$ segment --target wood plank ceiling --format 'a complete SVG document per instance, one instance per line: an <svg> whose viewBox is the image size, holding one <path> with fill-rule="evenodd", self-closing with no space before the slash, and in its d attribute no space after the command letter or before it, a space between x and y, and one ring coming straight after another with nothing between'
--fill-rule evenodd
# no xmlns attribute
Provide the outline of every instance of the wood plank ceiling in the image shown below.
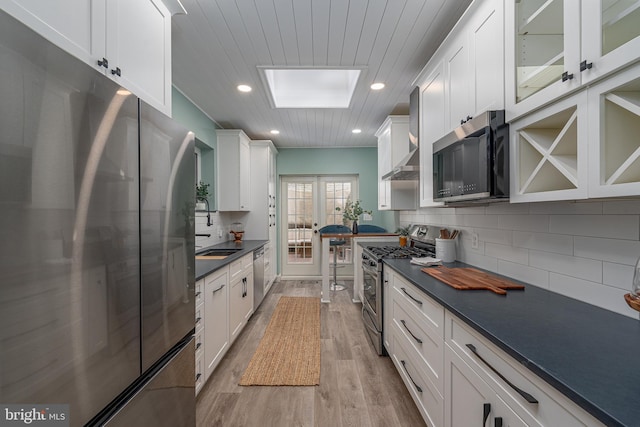
<svg viewBox="0 0 640 427"><path fill-rule="evenodd" d="M271 139L277 147L351 147L376 145L375 132L389 114L407 113L411 84L438 46L469 4L471 0L181 0L188 14L174 16L172 23L173 84L223 128L243 129L251 139ZM259 66L345 66L366 67L359 80L349 109L276 109L272 107L258 70ZM382 91L373 91L368 87L375 81L382 81L387 85ZM239 84L249 84L254 90L249 93L239 93L235 87ZM363 129L360 135L351 134L354 128ZM270 135L270 129L279 129L280 135Z"/></svg>

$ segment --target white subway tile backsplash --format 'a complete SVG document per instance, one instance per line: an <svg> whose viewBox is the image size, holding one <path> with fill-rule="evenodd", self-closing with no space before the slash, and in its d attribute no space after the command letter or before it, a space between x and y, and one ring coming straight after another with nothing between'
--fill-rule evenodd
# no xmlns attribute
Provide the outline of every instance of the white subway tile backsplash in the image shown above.
<svg viewBox="0 0 640 427"><path fill-rule="evenodd" d="M532 214L578 214L582 215L589 214L602 214L603 210L602 202L590 201L584 202L555 202L533 203L529 204L529 212Z"/></svg>
<svg viewBox="0 0 640 427"><path fill-rule="evenodd" d="M507 229L521 231L526 231L547 232L549 229L549 215L511 215L499 214L497 217L498 228L503 229Z"/></svg>
<svg viewBox="0 0 640 427"><path fill-rule="evenodd" d="M529 255L529 251L525 249L517 248L510 246L486 242L485 245L485 255L503 260L525 265L528 265Z"/></svg>
<svg viewBox="0 0 640 427"><path fill-rule="evenodd" d="M493 243L512 246L512 236L513 232L510 230L503 230L492 228L472 228L470 232L476 232L479 236L479 240L482 242ZM470 234L467 238L471 239Z"/></svg>
<svg viewBox="0 0 640 427"><path fill-rule="evenodd" d="M621 264L634 265L640 255L640 241L636 241L575 236L574 239L574 255L580 257L596 259Z"/></svg>
<svg viewBox="0 0 640 427"><path fill-rule="evenodd" d="M636 215L640 214L640 200L619 200L609 201L603 204L603 214L617 214Z"/></svg>
<svg viewBox="0 0 640 427"><path fill-rule="evenodd" d="M498 273L542 288L548 288L549 284L549 272L545 270L527 266L523 266L522 264L515 263L503 260L498 260Z"/></svg>
<svg viewBox="0 0 640 427"><path fill-rule="evenodd" d="M550 273L550 289L556 292L588 303L609 310L634 318L638 318L638 312L628 307L623 297L626 292L616 288L603 285L602 284L554 273Z"/></svg>
<svg viewBox="0 0 640 427"><path fill-rule="evenodd" d="M492 215L468 215L460 215L462 219L462 225L469 227L487 227L498 228L498 216Z"/></svg>
<svg viewBox="0 0 640 427"><path fill-rule="evenodd" d="M554 234L513 231L513 246L516 247L555 253L569 255L573 254L573 236Z"/></svg>
<svg viewBox="0 0 640 427"><path fill-rule="evenodd" d="M515 203L513 204L504 202L502 203L492 203L486 207L486 214L490 215L501 214L520 214L524 215L529 213L529 204L523 203Z"/></svg>
<svg viewBox="0 0 640 427"><path fill-rule="evenodd" d="M403 211L400 216L401 222L410 219L409 223L423 223L462 230L457 243L457 259L472 265L583 300L587 302L629 316L629 309L620 296L630 291L634 265L640 253L640 199L628 200L605 200L570 202L549 202L516 204L500 203L478 206L451 208L422 208L415 211ZM478 232L480 245L478 249L471 249L471 235ZM580 298L576 292L584 292Z"/></svg>
<svg viewBox="0 0 640 427"><path fill-rule="evenodd" d="M634 266L613 263L607 262L603 262L603 284L625 290L625 293L631 291L634 272Z"/></svg>
<svg viewBox="0 0 640 427"><path fill-rule="evenodd" d="M549 232L553 233L574 235L632 240L638 240L640 236L640 222L637 215L551 215L549 218Z"/></svg>
<svg viewBox="0 0 640 427"><path fill-rule="evenodd" d="M454 208L456 216L457 215L485 215L486 213L486 207L484 206L473 206L471 207L464 207Z"/></svg>
<svg viewBox="0 0 640 427"><path fill-rule="evenodd" d="M496 272L498 271L498 262L497 258L484 255L481 250L467 249L459 244L457 250L457 260L485 269L489 271ZM483 245L481 243L480 248L482 249ZM470 241L468 246L470 249Z"/></svg>
<svg viewBox="0 0 640 427"><path fill-rule="evenodd" d="M601 261L564 255L531 250L529 254L529 265L535 267L587 280L602 282L602 263Z"/></svg>

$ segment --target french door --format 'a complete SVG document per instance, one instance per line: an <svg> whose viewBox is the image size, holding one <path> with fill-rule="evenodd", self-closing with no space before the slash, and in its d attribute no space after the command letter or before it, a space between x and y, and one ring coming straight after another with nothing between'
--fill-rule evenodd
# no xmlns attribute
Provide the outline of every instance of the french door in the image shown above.
<svg viewBox="0 0 640 427"><path fill-rule="evenodd" d="M318 230L325 225L336 224L342 224L342 214L334 208L342 207L348 199L357 200L357 175L342 175L338 176L283 176L281 180L281 266L282 277L320 277L321 257L321 242ZM352 261L351 256L353 252L349 241L339 252L339 262L345 264L352 272Z"/></svg>

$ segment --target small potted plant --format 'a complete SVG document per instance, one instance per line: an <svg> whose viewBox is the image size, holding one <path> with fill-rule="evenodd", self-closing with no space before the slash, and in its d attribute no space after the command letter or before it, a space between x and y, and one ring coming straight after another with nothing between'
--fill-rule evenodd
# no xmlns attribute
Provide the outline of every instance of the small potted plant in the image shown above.
<svg viewBox="0 0 640 427"><path fill-rule="evenodd" d="M206 201L209 195L209 188L210 184L200 181L200 183L196 185L196 203L195 210L206 210L206 205L205 201Z"/></svg>
<svg viewBox="0 0 640 427"><path fill-rule="evenodd" d="M408 237L410 233L411 225L408 225L404 227L401 226L397 228L396 232L399 236L399 243L401 247L405 247L406 246L408 241Z"/></svg>
<svg viewBox="0 0 640 427"><path fill-rule="evenodd" d="M344 208L336 207L335 210L343 212L343 222L346 226L349 221L352 221L352 233L357 235L358 231L358 226L357 221L362 214L365 213L371 215L373 211L363 209L360 205L360 200L356 200L354 203L351 199L347 199L345 203Z"/></svg>

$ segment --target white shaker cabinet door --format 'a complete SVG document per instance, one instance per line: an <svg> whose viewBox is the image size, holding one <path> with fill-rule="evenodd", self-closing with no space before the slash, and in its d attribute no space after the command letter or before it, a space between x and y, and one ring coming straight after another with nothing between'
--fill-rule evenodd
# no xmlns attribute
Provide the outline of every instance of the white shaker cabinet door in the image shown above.
<svg viewBox="0 0 640 427"><path fill-rule="evenodd" d="M95 32L96 20L104 19L106 4L106 0L59 0L55 1L39 0L0 0L0 8L20 21L59 47L87 63L94 64L101 52L96 52L96 48L105 37L103 24L101 34Z"/></svg>
<svg viewBox="0 0 640 427"><path fill-rule="evenodd" d="M106 33L106 52L105 57L109 59L109 68L108 75L156 108L170 115L171 107L171 14L159 0L110 0L107 6Z"/></svg>

